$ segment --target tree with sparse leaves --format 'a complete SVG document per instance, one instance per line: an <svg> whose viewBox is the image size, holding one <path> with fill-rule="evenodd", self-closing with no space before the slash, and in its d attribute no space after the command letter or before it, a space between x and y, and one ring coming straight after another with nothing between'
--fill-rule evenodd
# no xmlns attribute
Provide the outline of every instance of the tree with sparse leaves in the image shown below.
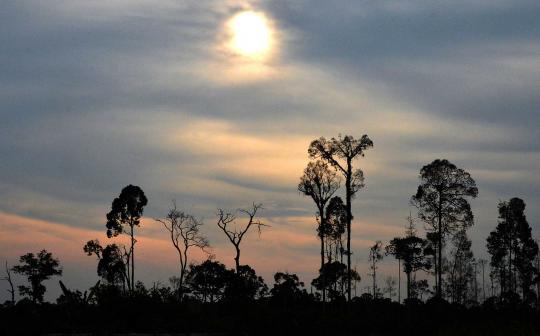
<svg viewBox="0 0 540 336"><path fill-rule="evenodd" d="M260 235L262 227L268 226L256 218L258 211L262 208L262 204L257 204L253 203L251 209L238 209L237 212L247 215L247 222L244 226L239 228L235 224L237 217L235 213L230 212L226 212L222 209L218 209L218 220L217 225L225 234L235 249L235 267L237 274L240 270L240 245L246 233L253 227L257 227Z"/></svg>
<svg viewBox="0 0 540 336"><path fill-rule="evenodd" d="M321 257L321 269L325 264L325 240L328 233L328 225L326 221L325 209L331 197L339 188L339 179L335 170L329 168L328 164L321 160L313 162L309 162L300 179L298 190L305 195L311 197L317 208L317 216L318 225L317 230L321 245L320 255ZM323 288L322 296L324 303L326 300L326 292Z"/></svg>
<svg viewBox="0 0 540 336"><path fill-rule="evenodd" d="M383 259L382 246L382 241L376 241L374 245L370 247L369 254L369 261L371 273L369 274L372 278L373 282L373 297L376 298L378 297L378 293L376 277L376 272L378 268L378 262Z"/></svg>
<svg viewBox="0 0 540 336"><path fill-rule="evenodd" d="M350 302L351 299L351 225L353 217L352 212L352 200L355 195L364 185L364 175L362 169L353 169L353 161L358 158L364 156L364 152L373 146L373 142L367 135L363 135L359 140L349 135L341 136L341 135L336 138L327 139L322 137L311 142L308 153L311 158L320 158L331 165L345 177L347 223L346 230L347 234L347 245L346 249L347 257L347 270L348 274L347 287L347 297Z"/></svg>
<svg viewBox="0 0 540 336"><path fill-rule="evenodd" d="M203 224L202 220L195 218L193 215L187 214L177 209L176 202L173 201L173 205L164 219L155 219L164 226L168 233L171 241L178 254L180 263L180 276L178 280L178 299L182 301L184 280L188 263L188 253L190 249L194 247L203 250L203 251L210 246L207 238L200 232L200 228Z"/></svg>
<svg viewBox="0 0 540 336"><path fill-rule="evenodd" d="M467 301L471 286L472 283L476 274L474 270L474 256L471 248L472 244L471 240L467 237L465 230L460 230L453 238L453 248L450 252L450 257L446 266L447 268L447 292L450 298L451 302L463 304Z"/></svg>

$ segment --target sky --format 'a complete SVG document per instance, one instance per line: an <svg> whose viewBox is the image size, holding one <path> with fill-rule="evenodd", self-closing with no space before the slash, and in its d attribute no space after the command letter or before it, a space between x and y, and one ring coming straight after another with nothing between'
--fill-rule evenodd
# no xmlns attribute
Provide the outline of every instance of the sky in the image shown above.
<svg viewBox="0 0 540 336"><path fill-rule="evenodd" d="M365 172L366 185L353 202L352 259L362 277L359 292L369 285L367 259L369 246L402 234L410 211L409 200L419 183L419 168L437 158L445 158L471 173L479 188L479 197L471 201L476 223L469 231L476 256L486 258L485 239L497 222L497 203L518 196L528 204L526 212L535 237L540 237L540 179L540 1L473 0L469 1L222 1L117 0L101 1L21 1L3 0L0 21L0 261L15 265L22 254L46 249L59 258L64 270L63 282L70 288L86 289L97 281L95 258L84 255L82 245L95 237L105 244L123 240L106 238L105 215L124 185L139 185L149 198L136 244L136 277L150 286L155 282L168 283L168 278L178 273L178 259L163 227L153 219L165 216L173 198L181 209L203 219L215 258L232 268L234 250L216 224L217 209L247 208L254 202L264 204L260 220L269 225L260 236L254 231L243 243L241 263L249 264L271 284L275 271L296 272L308 286L319 268L314 203L297 191L298 180L309 160L307 149L312 139L348 134L358 137L368 133L375 146L354 164ZM239 28L256 45L238 46L234 17L248 10L264 22L264 35L256 35L258 26ZM398 275L396 262L389 257L382 262L379 279ZM60 293L55 279L47 282L49 301ZM6 282L0 282L0 302L8 298ZM205 260L205 254L194 252L193 262ZM16 276L17 285L25 280Z"/></svg>

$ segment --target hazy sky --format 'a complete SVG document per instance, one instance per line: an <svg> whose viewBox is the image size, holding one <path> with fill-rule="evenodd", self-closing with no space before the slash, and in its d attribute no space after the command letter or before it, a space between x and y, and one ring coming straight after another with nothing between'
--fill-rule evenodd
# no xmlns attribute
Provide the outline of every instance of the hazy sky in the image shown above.
<svg viewBox="0 0 540 336"><path fill-rule="evenodd" d="M177 258L164 230L152 218L164 216L173 198L180 208L205 219L204 232L208 235L217 259L233 267L233 249L216 226L216 208L235 209L256 202L264 203L263 220L271 226L259 237L254 233L245 242L241 262L250 264L270 282L274 271L296 272L309 284L319 266L314 204L296 191L298 179L308 161L307 150L310 141L320 136L368 134L375 144L356 165L364 170L367 184L354 201L353 258L362 276L361 291L367 284L367 247L378 239L386 241L402 233L409 211L409 198L417 189L419 168L437 158L445 158L472 173L481 192L472 205L477 220L470 232L476 254L485 257L485 238L496 224L498 201L517 196L526 200L528 217L535 236L540 236L540 181L540 1L270 1L266 2L121 0L95 1L5 1L0 6L0 258L14 265L21 254L47 249L60 258L67 287L86 288L97 281L95 257L84 256L82 245L95 237L108 244L104 224L111 202L128 183L141 186L149 199L136 248L136 276L150 285L178 273ZM248 9L264 17L272 38L261 57L249 57L231 48L230 18ZM387 257L381 272L395 275L395 262ZM49 299L57 298L57 281L49 282ZM0 283L0 302L7 298L5 282Z"/></svg>

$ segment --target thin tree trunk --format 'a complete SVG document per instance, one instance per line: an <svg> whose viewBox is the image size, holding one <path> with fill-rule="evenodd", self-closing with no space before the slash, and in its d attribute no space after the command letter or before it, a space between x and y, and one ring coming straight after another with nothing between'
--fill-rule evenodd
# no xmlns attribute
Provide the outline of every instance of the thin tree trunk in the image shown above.
<svg viewBox="0 0 540 336"><path fill-rule="evenodd" d="M407 299L410 299L411 297L411 285L410 272L408 272L407 274L406 272L407 282Z"/></svg>
<svg viewBox="0 0 540 336"><path fill-rule="evenodd" d="M326 272L324 272L325 256L324 257L325 252L324 239L325 235L324 234L325 223L324 216L324 207L320 207L319 209L320 221L319 233L321 242L321 268L323 284L322 289L322 299L323 303L326 302Z"/></svg>
<svg viewBox="0 0 540 336"><path fill-rule="evenodd" d="M347 160L346 192L346 198L347 220L347 295L348 301L351 301L351 225L352 219L351 194L352 192L351 187L352 169L351 164L351 160L349 157Z"/></svg>
<svg viewBox="0 0 540 336"><path fill-rule="evenodd" d="M442 299L442 199L440 194L439 193L439 197L438 220L438 253L439 251L438 258L438 277L437 296Z"/></svg>
<svg viewBox="0 0 540 336"><path fill-rule="evenodd" d="M182 302L183 298L183 286L184 280L187 264L187 248L184 248L184 253L180 255L181 267L180 273L179 288L179 301Z"/></svg>
<svg viewBox="0 0 540 336"><path fill-rule="evenodd" d="M11 302L13 306L15 303L15 295L14 286L11 277L11 272L8 266L8 262L6 260L5 265L6 277L4 278L9 284L11 289L7 291L10 293L11 297Z"/></svg>
<svg viewBox="0 0 540 336"><path fill-rule="evenodd" d="M131 291L133 292L135 288L135 284L134 279L135 279L134 274L134 246L135 242L134 235L134 229L133 220L131 220L131 226L130 224L131 230Z"/></svg>
<svg viewBox="0 0 540 336"><path fill-rule="evenodd" d="M401 259L398 259L398 303L401 303L400 297L401 297L401 263Z"/></svg>

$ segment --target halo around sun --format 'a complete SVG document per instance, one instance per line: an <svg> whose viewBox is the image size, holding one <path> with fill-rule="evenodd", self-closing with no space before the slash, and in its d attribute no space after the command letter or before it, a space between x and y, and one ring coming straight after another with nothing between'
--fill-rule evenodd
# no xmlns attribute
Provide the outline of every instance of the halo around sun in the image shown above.
<svg viewBox="0 0 540 336"><path fill-rule="evenodd" d="M273 43L273 33L269 21L263 13L248 10L236 14L229 20L227 24L230 36L229 47L233 53L252 59L262 60L268 57L272 51Z"/></svg>

